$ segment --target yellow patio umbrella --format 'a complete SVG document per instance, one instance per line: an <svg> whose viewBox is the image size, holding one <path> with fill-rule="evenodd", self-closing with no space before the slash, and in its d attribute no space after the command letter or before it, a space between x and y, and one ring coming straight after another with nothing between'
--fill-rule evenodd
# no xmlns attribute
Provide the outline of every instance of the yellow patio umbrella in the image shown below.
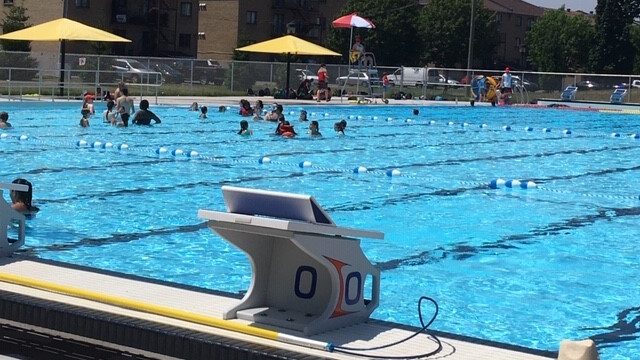
<svg viewBox="0 0 640 360"><path fill-rule="evenodd" d="M0 35L0 39L5 40L30 41L61 41L61 69L60 82L62 83L64 79L65 53L65 41L86 41L109 42L131 42L131 40L115 35L103 30L86 25L82 23L65 18L61 18L2 35Z"/></svg>
<svg viewBox="0 0 640 360"><path fill-rule="evenodd" d="M319 56L341 56L341 54L310 42L291 35L288 35L235 49L241 51L261 53L281 54L285 54L287 59L286 93L288 94L289 89L290 65L290 55L296 55Z"/></svg>

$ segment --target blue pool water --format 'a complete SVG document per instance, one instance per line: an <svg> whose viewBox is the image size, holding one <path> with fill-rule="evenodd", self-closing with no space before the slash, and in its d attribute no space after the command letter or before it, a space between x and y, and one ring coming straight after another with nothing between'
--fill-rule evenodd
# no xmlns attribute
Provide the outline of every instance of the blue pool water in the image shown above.
<svg viewBox="0 0 640 360"><path fill-rule="evenodd" d="M319 120L324 139L311 139L305 135L307 124L297 121L298 105L284 109L301 135L293 140L273 136L274 123L249 121L255 135L246 138L236 135L240 118L235 112L213 113L205 123L184 108L154 107L163 122L159 126L119 129L102 124L96 115L89 129L78 128L79 104L37 103L3 103L14 126L0 141L0 182L23 176L34 183L36 203L42 210L29 224L25 251L39 257L231 292L245 291L250 281L250 266L244 255L212 233L196 215L198 209L224 210L220 187L226 184L314 195L339 225L384 231L385 240L363 240L364 253L382 270L381 305L373 317L417 326L416 301L421 294L436 298L442 310L433 328L537 349L556 350L561 339L592 337L598 342L603 360L633 359L640 353L640 288L637 243L640 233L640 204L637 177L640 170L640 141L628 135L640 131L638 116L547 109L419 107L420 116L412 116L410 107L363 106L359 107L307 107L311 119ZM539 184L538 189L490 189L486 184L495 178L531 180ZM96 150L75 145L80 140L129 144L129 150ZM347 135L335 136L331 125L342 117L348 119ZM199 152L202 156L191 159L171 156L170 151L177 148ZM353 168L367 166L369 173L355 174ZM387 177L386 171L396 168L401 176ZM156 156L158 147L165 145L169 152ZM273 161L268 165L257 161L266 155ZM313 166L302 169L297 164L309 160ZM572 135L563 135L562 129L571 129Z"/></svg>

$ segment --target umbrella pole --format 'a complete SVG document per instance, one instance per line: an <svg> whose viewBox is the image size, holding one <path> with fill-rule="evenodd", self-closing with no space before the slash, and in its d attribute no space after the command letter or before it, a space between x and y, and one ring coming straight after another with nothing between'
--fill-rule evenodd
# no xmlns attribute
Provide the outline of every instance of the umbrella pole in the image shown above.
<svg viewBox="0 0 640 360"><path fill-rule="evenodd" d="M286 79L286 85L285 94L287 99L289 98L290 80L290 64L291 60L290 53L287 53L286 57L287 59Z"/></svg>
<svg viewBox="0 0 640 360"><path fill-rule="evenodd" d="M59 89L59 96L62 97L64 96L64 81L65 73L64 75L65 63L65 46L66 42L65 40L61 40L60 49L60 68Z"/></svg>

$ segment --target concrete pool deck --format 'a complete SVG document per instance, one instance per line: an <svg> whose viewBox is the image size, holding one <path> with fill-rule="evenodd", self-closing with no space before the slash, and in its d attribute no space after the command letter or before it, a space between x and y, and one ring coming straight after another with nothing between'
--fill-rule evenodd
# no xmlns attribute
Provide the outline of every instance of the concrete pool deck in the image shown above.
<svg viewBox="0 0 640 360"><path fill-rule="evenodd" d="M355 356L297 346L156 314L134 310L68 295L9 282L0 281L0 324L53 335L66 339L91 343L149 357L196 358L209 358L192 353L197 346L210 349L199 353L227 351L229 355L221 358L255 359L270 358L314 359L353 359ZM114 296L221 319L223 311L240 301L238 297L213 291L130 276L15 255L11 258L0 259L0 275L20 277ZM555 358L556 354L548 351L541 351L438 332L434 332L442 342L443 349L431 358L458 360L539 360ZM412 334L417 329L382 321L372 320L360 324L311 336L314 340L359 348L377 346L395 341ZM368 355L389 356L412 356L433 351L438 347L431 336L421 334L402 345L373 352L362 352L365 360ZM283 329L270 329L291 335L305 337L300 333ZM252 325L246 321L229 320L237 324ZM247 358L240 354L252 354Z"/></svg>

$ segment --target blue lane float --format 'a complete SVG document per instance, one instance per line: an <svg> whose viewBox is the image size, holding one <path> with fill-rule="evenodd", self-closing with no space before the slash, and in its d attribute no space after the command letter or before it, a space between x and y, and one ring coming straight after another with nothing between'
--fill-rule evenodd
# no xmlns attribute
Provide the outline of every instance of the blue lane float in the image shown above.
<svg viewBox="0 0 640 360"><path fill-rule="evenodd" d="M429 125L435 125L436 123L436 121L432 120L430 122L429 120Z"/></svg>
<svg viewBox="0 0 640 360"><path fill-rule="evenodd" d="M272 161L271 160L269 157L265 156L261 158L258 161L259 164L268 164Z"/></svg>
<svg viewBox="0 0 640 360"><path fill-rule="evenodd" d="M511 126L507 125L506 125L501 128L505 131L510 131L512 130Z"/></svg>
<svg viewBox="0 0 640 360"><path fill-rule="evenodd" d="M640 134L634 133L630 135L631 138L636 139L640 139Z"/></svg>
<svg viewBox="0 0 640 360"><path fill-rule="evenodd" d="M484 123L480 125L479 126L479 127L485 129L483 128L488 128L488 124Z"/></svg>
<svg viewBox="0 0 640 360"><path fill-rule="evenodd" d="M83 140L79 140L76 142L76 146L79 147L83 147L88 145L87 141Z"/></svg>
<svg viewBox="0 0 640 360"><path fill-rule="evenodd" d="M9 137L9 134L5 133L1 133L0 136L0 138L4 139Z"/></svg>
<svg viewBox="0 0 640 360"><path fill-rule="evenodd" d="M489 182L489 187L492 189L496 189L500 187L500 186L504 186L505 182L506 182L504 179L500 178L496 179L494 179Z"/></svg>
<svg viewBox="0 0 640 360"><path fill-rule="evenodd" d="M185 155L190 158L194 158L199 156L199 153L196 151L189 150L185 152Z"/></svg>
<svg viewBox="0 0 640 360"><path fill-rule="evenodd" d="M89 147L93 148L98 149L102 148L103 143L100 141L95 141L89 145L91 146Z"/></svg>
<svg viewBox="0 0 640 360"><path fill-rule="evenodd" d="M521 181L517 179L505 180L501 178L491 180L488 184L489 188L493 189L497 189L503 186L507 188L513 188L530 189L537 188L537 184L532 181Z"/></svg>
<svg viewBox="0 0 640 360"><path fill-rule="evenodd" d="M534 130L532 127L530 127L528 126L524 128L525 131L530 132Z"/></svg>
<svg viewBox="0 0 640 360"><path fill-rule="evenodd" d="M561 132L565 135L571 135L572 133L573 132L569 129L565 129Z"/></svg>
<svg viewBox="0 0 640 360"><path fill-rule="evenodd" d="M365 173L369 170L365 167L363 166L359 166L355 168L354 167L353 172L358 174L363 173Z"/></svg>
<svg viewBox="0 0 640 360"><path fill-rule="evenodd" d="M614 133L616 132L612 133L609 135L613 138L618 138L622 135L619 133Z"/></svg>
<svg viewBox="0 0 640 360"><path fill-rule="evenodd" d="M544 133L550 133L551 131L551 129L549 128L543 128L542 131Z"/></svg>
<svg viewBox="0 0 640 360"><path fill-rule="evenodd" d="M394 177L399 176L401 175L401 171L398 169L393 168L395 169L390 169L386 171L386 175L389 177Z"/></svg>
<svg viewBox="0 0 640 360"><path fill-rule="evenodd" d="M184 151L183 150L178 148L179 149L175 149L171 151L171 155L174 156L180 156L184 154Z"/></svg>
<svg viewBox="0 0 640 360"><path fill-rule="evenodd" d="M155 150L155 153L159 155L159 154L163 154L168 152L169 150L169 149L163 146L160 147Z"/></svg>
<svg viewBox="0 0 640 360"><path fill-rule="evenodd" d="M298 166L301 168L306 168L312 166L312 163L309 161L303 161L298 164Z"/></svg>
<svg viewBox="0 0 640 360"><path fill-rule="evenodd" d="M24 141L29 139L29 136L25 134L24 134L20 136L19 139L19 140Z"/></svg>
<svg viewBox="0 0 640 360"><path fill-rule="evenodd" d="M129 149L129 145L125 143L121 143L123 144L119 144L117 147L118 150L125 150Z"/></svg>

